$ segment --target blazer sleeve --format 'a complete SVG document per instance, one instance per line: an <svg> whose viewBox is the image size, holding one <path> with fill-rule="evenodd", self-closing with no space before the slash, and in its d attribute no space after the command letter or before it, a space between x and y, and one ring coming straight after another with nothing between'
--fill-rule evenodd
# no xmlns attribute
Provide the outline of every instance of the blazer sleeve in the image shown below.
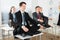
<svg viewBox="0 0 60 40"><path fill-rule="evenodd" d="M39 24L38 23L28 15L28 12L27 15L28 19L32 25L33 26L34 26L39 29L41 27L37 25Z"/></svg>
<svg viewBox="0 0 60 40"><path fill-rule="evenodd" d="M11 13L9 13L9 21L11 18Z"/></svg>
<svg viewBox="0 0 60 40"><path fill-rule="evenodd" d="M27 14L28 20L29 20L31 24L33 24L37 25L37 22L28 15L28 12Z"/></svg>
<svg viewBox="0 0 60 40"><path fill-rule="evenodd" d="M47 17L42 14L45 26L46 25L48 24L48 17Z"/></svg>
<svg viewBox="0 0 60 40"><path fill-rule="evenodd" d="M36 21L38 21L35 13L33 13L33 19Z"/></svg>
<svg viewBox="0 0 60 40"><path fill-rule="evenodd" d="M19 20L19 13L17 12L15 13L16 17L16 22L17 20L16 24L17 28L16 26L17 29L20 25Z"/></svg>
<svg viewBox="0 0 60 40"><path fill-rule="evenodd" d="M9 13L9 21L10 19L12 23L13 21L13 17L11 13Z"/></svg>
<svg viewBox="0 0 60 40"><path fill-rule="evenodd" d="M33 19L37 22L37 26L39 24L40 26L40 23L37 19L37 14L35 13L33 13Z"/></svg>

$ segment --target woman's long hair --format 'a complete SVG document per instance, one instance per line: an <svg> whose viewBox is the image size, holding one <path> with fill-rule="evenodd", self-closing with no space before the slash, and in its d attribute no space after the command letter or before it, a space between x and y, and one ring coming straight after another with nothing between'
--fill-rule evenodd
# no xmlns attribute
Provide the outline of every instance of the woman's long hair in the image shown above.
<svg viewBox="0 0 60 40"><path fill-rule="evenodd" d="M12 8L15 8L15 6L12 6L10 9L10 14L12 12Z"/></svg>

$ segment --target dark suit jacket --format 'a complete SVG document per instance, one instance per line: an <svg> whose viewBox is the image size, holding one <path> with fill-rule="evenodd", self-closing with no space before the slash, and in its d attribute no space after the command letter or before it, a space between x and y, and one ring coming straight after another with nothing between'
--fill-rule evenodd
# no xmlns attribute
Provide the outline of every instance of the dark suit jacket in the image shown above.
<svg viewBox="0 0 60 40"><path fill-rule="evenodd" d="M44 16L43 13L39 13L41 18L45 21L41 24L44 26L48 24L48 17ZM38 18L37 17L37 13L35 11L33 14L33 18L37 23L41 23L37 20Z"/></svg>
<svg viewBox="0 0 60 40"><path fill-rule="evenodd" d="M40 27L37 27L37 23L34 21L36 20L34 20L29 16L27 12L23 12L25 13L24 18L25 16L25 20L26 22L28 27L26 28L30 28L30 24L29 23L33 24L32 25L32 26L36 26L36 28L38 28ZM22 24L22 16L20 11L19 11L17 12L16 13L17 23L18 27L17 28L21 27L19 28L21 28Z"/></svg>
<svg viewBox="0 0 60 40"><path fill-rule="evenodd" d="M60 15L59 13L59 17L57 25L60 25Z"/></svg>
<svg viewBox="0 0 60 40"><path fill-rule="evenodd" d="M10 24L11 22L11 26L13 26L15 28L17 26L15 22L13 20L13 15L10 11L9 16L9 20L11 20Z"/></svg>

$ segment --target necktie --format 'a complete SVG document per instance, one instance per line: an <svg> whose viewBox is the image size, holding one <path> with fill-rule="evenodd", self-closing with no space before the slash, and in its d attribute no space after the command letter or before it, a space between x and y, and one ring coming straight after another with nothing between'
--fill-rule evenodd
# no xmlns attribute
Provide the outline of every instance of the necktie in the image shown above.
<svg viewBox="0 0 60 40"><path fill-rule="evenodd" d="M40 19L40 15L38 14L37 13L37 18Z"/></svg>
<svg viewBox="0 0 60 40"><path fill-rule="evenodd" d="M22 26L25 26L26 25L25 16L24 18L24 13L22 13Z"/></svg>

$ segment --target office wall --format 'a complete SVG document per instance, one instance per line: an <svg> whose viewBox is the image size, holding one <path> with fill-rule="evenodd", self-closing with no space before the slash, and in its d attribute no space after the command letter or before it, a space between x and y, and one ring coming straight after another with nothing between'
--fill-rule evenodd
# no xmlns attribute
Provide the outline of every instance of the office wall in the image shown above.
<svg viewBox="0 0 60 40"><path fill-rule="evenodd" d="M0 26L2 24L2 20L1 11L1 0L0 2Z"/></svg>
<svg viewBox="0 0 60 40"><path fill-rule="evenodd" d="M19 1L20 0L1 0L1 7L2 19L3 24L4 23L8 23L8 20L9 16L8 16L10 9L11 6L15 6L18 10L19 5L18 7Z"/></svg>

